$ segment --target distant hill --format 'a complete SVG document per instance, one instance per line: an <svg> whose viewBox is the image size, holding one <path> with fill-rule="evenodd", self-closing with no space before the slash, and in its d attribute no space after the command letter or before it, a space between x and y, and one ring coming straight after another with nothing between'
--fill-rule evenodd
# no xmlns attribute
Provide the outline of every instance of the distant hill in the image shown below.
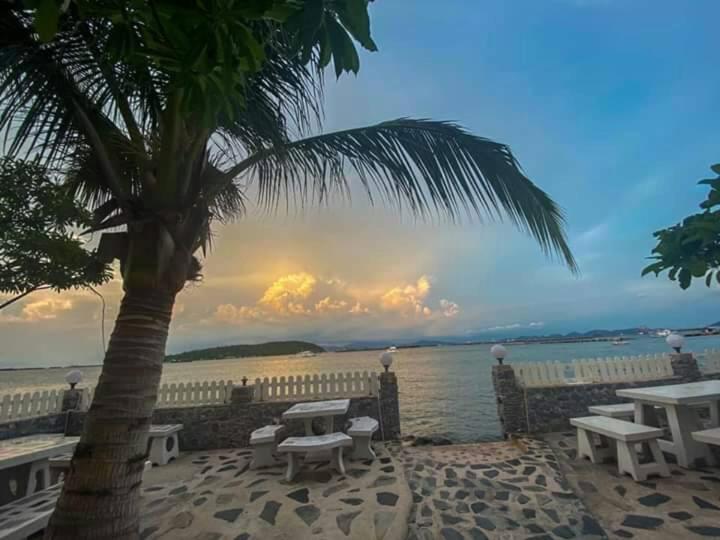
<svg viewBox="0 0 720 540"><path fill-rule="evenodd" d="M325 349L313 343L301 341L279 341L248 345L234 345L200 349L193 350L173 355L167 355L164 362L187 362L201 360L210 360L230 358L256 357L268 356L291 355L306 351L317 353L325 352Z"/></svg>

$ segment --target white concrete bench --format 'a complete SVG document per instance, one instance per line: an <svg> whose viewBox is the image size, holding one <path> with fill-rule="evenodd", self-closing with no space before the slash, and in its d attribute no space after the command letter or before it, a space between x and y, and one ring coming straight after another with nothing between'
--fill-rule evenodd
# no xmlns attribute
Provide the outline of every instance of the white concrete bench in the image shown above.
<svg viewBox="0 0 720 540"><path fill-rule="evenodd" d="M594 463L600 462L605 458L616 454L619 473L629 473L635 481L646 480L649 474L657 474L663 477L670 476L669 469L657 441L665 433L662 429L643 425L618 419L601 416L590 416L570 419L571 424L577 428L578 457L587 457ZM654 462L641 464L635 447L636 443L647 444ZM601 446L596 446L593 440L593 433L598 435L601 440Z"/></svg>
<svg viewBox="0 0 720 540"><path fill-rule="evenodd" d="M699 442L701 442L710 445L720 446L720 427L700 431L692 432L691 434L692 438Z"/></svg>
<svg viewBox="0 0 720 540"><path fill-rule="evenodd" d="M290 454L289 455L286 477L287 482L291 481L299 470L298 453L319 452L331 450L332 454L332 464L337 471L344 475L345 471L343 459L343 448L352 446L352 438L346 434L337 432L318 436L289 437L282 442L278 447L278 451Z"/></svg>
<svg viewBox="0 0 720 540"><path fill-rule="evenodd" d="M350 426L347 430L347 434L353 439L353 446L352 459L373 460L377 457L371 446L371 440L374 433L378 430L379 426L378 421L370 417L365 416L350 419Z"/></svg>
<svg viewBox="0 0 720 540"><path fill-rule="evenodd" d="M170 424L166 425L151 425L149 432L149 459L153 465L166 465L170 460L178 457L179 453L178 432L183 429L183 424Z"/></svg>
<svg viewBox="0 0 720 540"><path fill-rule="evenodd" d="M0 507L0 540L22 540L44 529L47 525L54 508L61 489L62 484L57 484L33 494Z"/></svg>
<svg viewBox="0 0 720 540"><path fill-rule="evenodd" d="M592 406L588 407L589 413L612 418L624 419L630 421L634 419L635 408L634 410L634 403L622 403L620 404L602 405Z"/></svg>
<svg viewBox="0 0 720 540"><path fill-rule="evenodd" d="M277 464L274 454L276 450L278 438L285 429L284 425L269 425L252 431L250 439L250 444L253 448L253 457L250 466L253 469L270 466Z"/></svg>

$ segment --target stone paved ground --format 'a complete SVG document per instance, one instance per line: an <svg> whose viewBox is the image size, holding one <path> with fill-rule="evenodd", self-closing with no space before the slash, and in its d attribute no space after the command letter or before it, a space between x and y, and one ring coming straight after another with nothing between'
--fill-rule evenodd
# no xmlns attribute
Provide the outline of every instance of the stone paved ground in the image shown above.
<svg viewBox="0 0 720 540"><path fill-rule="evenodd" d="M306 466L291 484L284 480L284 465L257 471L249 469L250 451L245 449L185 454L176 462L149 471L144 480L141 539L244 540L295 540L310 539L403 540L406 535L408 514L411 503L410 493L400 465L392 455L378 444L378 459L372 463L346 461L347 476L341 476L323 463Z"/></svg>
<svg viewBox="0 0 720 540"><path fill-rule="evenodd" d="M587 506L598 518L613 538L660 539L683 540L687 539L720 538L720 468L689 470L670 464L672 476L668 478L651 477L649 481L636 483L628 475L618 476L616 464L593 465L588 460L576 460L576 442L574 432L551 434L545 437L560 459L561 467L570 483L583 498Z"/></svg>
<svg viewBox="0 0 720 540"><path fill-rule="evenodd" d="M398 459L402 461L413 496L408 540L519 539L547 540L576 538L591 539L607 538L603 530L562 476L554 453L544 442L530 439L520 439L515 441L458 446L406 448L398 451Z"/></svg>

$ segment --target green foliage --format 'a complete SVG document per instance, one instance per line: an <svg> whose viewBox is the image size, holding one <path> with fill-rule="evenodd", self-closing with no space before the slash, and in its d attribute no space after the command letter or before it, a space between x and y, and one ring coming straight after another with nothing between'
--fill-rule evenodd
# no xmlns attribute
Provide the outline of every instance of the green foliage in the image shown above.
<svg viewBox="0 0 720 540"><path fill-rule="evenodd" d="M278 341L249 345L233 345L193 350L173 355L166 356L165 362L186 362L202 360L212 360L216 359L273 356L286 355L294 355L304 351L310 351L314 353L320 353L325 352L325 349L313 343L301 341Z"/></svg>
<svg viewBox="0 0 720 540"><path fill-rule="evenodd" d="M687 289L691 284L693 279L703 278L708 288L714 280L720 283L720 209L716 208L720 205L720 163L710 167L717 177L700 181L699 183L711 187L707 199L700 204L701 212L687 217L680 223L668 228L655 232L654 236L659 241L652 252L655 262L644 268L642 275L654 272L656 276L667 270L669 279L676 281L682 289Z"/></svg>
<svg viewBox="0 0 720 540"><path fill-rule="evenodd" d="M164 81L178 97L180 110L190 114L205 113L202 119L205 125L211 125L219 113L233 117L243 99L249 76L259 71L265 63L268 43L276 39L281 31L293 48L288 52L306 64L317 50L322 69L332 60L338 77L344 72L358 73L359 59L353 39L370 51L378 49L371 38L367 0L73 0L67 3L56 0L26 0L26 5L34 11L33 24L41 41L46 42L63 33L62 22L83 21L92 32L104 32L107 38L102 52L109 60L127 62Z"/></svg>
<svg viewBox="0 0 720 540"><path fill-rule="evenodd" d="M45 169L35 164L3 158L0 162L0 293L19 295L44 286L58 290L101 284L111 277L109 269L94 258L94 254L86 249L75 233L79 227L87 226L90 222L90 215L69 196L67 191L49 178Z"/></svg>
<svg viewBox="0 0 720 540"><path fill-rule="evenodd" d="M42 3L28 2L29 9L0 3L0 130L7 136L9 153L31 152L65 173L72 192L94 210L92 230L126 228L126 238L115 237L103 254L119 258L126 286L154 287L171 279L176 292L184 275L196 276L199 263L187 260L209 245L213 221L234 219L243 212L247 187L256 182L261 203L275 208L282 198L325 202L331 193L348 194L348 181L358 179L368 196L424 216L434 213L453 219L463 213L494 219L507 218L537 239L543 250L557 254L573 271L577 267L565 239L563 215L555 203L525 176L508 146L470 134L454 123L404 119L334 133L316 134L322 117L322 69L333 61L336 74L359 69L354 40L370 50L377 49L370 34L367 0L75 0L57 3L57 31L50 25L40 33Z"/></svg>

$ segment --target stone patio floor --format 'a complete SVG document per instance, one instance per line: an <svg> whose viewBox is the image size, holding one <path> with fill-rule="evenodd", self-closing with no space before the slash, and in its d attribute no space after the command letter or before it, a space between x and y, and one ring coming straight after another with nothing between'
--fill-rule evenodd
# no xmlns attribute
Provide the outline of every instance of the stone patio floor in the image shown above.
<svg viewBox="0 0 720 540"><path fill-rule="evenodd" d="M371 463L346 461L346 476L330 470L327 462L305 465L291 484L284 480L285 465L252 471L249 467L251 451L247 449L215 451L185 454L167 466L153 468L144 478L141 539L244 540L290 540L312 539L404 540L411 501L410 492L395 459L382 445L377 446L378 459Z"/></svg>
<svg viewBox="0 0 720 540"><path fill-rule="evenodd" d="M532 538L538 540L561 538L577 538L594 539L607 538L603 530L562 476L555 455L544 442L531 439L518 439L509 442L433 447L405 448L400 457L413 495L408 540L464 540Z"/></svg>
<svg viewBox="0 0 720 540"><path fill-rule="evenodd" d="M594 465L587 460L576 460L576 441L574 432L549 434L544 438L556 452L562 471L575 492L579 494L590 511L596 516L612 538L659 539L683 540L687 539L720 538L720 468L710 468L689 470L670 464L671 478L650 477L648 481L636 483L628 476L620 476L614 463Z"/></svg>
<svg viewBox="0 0 720 540"><path fill-rule="evenodd" d="M434 540L530 539L534 540L622 538L651 539L720 538L720 469L713 468L689 471L671 464L672 478L636 483L628 476L618 476L615 464L597 465L575 459L575 433L548 434L543 440L523 438L505 442L415 448L395 443L375 445L379 458L372 463L346 461L347 475L341 476L325 463L308 464L291 484L284 481L284 465L256 471L249 469L250 449L187 453L169 465L148 471L144 481L141 538L211 540L291 539Z"/></svg>

